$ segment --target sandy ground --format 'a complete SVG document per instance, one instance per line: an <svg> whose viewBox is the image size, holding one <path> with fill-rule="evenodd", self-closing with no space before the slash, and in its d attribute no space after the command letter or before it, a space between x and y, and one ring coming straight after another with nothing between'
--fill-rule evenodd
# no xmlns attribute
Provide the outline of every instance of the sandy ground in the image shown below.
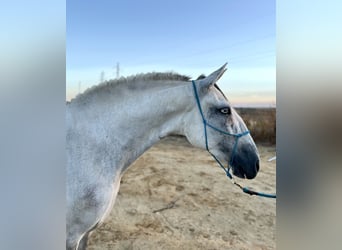
<svg viewBox="0 0 342 250"><path fill-rule="evenodd" d="M157 249L187 249L275 249L276 200L246 195L233 185L207 152L193 147L180 137L169 137L156 145L147 152L134 163L123 177L121 187L113 209L109 217L89 238L88 249L98 250L107 249L142 249L146 250ZM252 187L260 191L275 192L276 172L276 161L268 162L267 160L275 155L275 147L258 146L261 157L261 169L255 180L237 180L243 184Z"/></svg>

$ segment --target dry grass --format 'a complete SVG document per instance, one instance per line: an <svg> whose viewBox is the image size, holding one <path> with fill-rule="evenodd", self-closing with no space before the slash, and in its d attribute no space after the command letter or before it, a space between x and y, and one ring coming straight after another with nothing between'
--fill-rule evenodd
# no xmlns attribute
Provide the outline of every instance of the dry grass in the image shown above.
<svg viewBox="0 0 342 250"><path fill-rule="evenodd" d="M276 144L276 108L236 108L237 111L242 118L245 122L247 126L250 131L253 138L257 143L264 143L274 145Z"/></svg>

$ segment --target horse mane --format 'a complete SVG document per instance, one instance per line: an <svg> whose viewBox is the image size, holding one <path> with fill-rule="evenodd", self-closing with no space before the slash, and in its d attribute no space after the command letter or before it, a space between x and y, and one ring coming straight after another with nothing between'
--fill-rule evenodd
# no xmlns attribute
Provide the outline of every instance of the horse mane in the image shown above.
<svg viewBox="0 0 342 250"><path fill-rule="evenodd" d="M117 86L122 85L126 85L131 83L135 83L141 81L147 81L154 82L162 80L177 81L188 81L192 78L191 77L184 75L179 74L175 72L153 72L149 73L143 73L130 76L126 77L121 77L118 79L114 79L106 81L103 82L88 88L83 93L79 94L75 97L69 102L66 103L69 104L75 100L86 96L92 93L96 92L105 88Z"/></svg>
<svg viewBox="0 0 342 250"><path fill-rule="evenodd" d="M156 80L154 81L161 80L182 81L188 81L192 78L191 77L184 75L179 74L175 72L150 72L152 73L139 74L135 75L125 78L127 81L146 80ZM119 82L120 82L122 78L115 80L111 80L114 82L118 81Z"/></svg>

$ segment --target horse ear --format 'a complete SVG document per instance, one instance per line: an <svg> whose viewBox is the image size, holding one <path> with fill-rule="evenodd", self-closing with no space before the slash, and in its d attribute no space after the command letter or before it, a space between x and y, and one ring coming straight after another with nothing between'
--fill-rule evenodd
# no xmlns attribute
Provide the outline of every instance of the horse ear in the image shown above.
<svg viewBox="0 0 342 250"><path fill-rule="evenodd" d="M214 84L220 79L227 69L226 70L227 63L224 64L224 65L217 70L212 73L208 76L202 79L198 80L199 84L201 88L208 88L212 85Z"/></svg>
<svg viewBox="0 0 342 250"><path fill-rule="evenodd" d="M202 74L195 80L200 80L205 78L207 77L203 74Z"/></svg>

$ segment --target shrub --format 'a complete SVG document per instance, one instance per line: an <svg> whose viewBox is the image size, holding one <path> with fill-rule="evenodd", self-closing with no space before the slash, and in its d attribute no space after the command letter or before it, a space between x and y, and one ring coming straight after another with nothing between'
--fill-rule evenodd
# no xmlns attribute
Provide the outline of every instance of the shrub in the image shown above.
<svg viewBox="0 0 342 250"><path fill-rule="evenodd" d="M246 124L255 142L259 143L276 144L276 108L236 108L236 110L242 118Z"/></svg>

